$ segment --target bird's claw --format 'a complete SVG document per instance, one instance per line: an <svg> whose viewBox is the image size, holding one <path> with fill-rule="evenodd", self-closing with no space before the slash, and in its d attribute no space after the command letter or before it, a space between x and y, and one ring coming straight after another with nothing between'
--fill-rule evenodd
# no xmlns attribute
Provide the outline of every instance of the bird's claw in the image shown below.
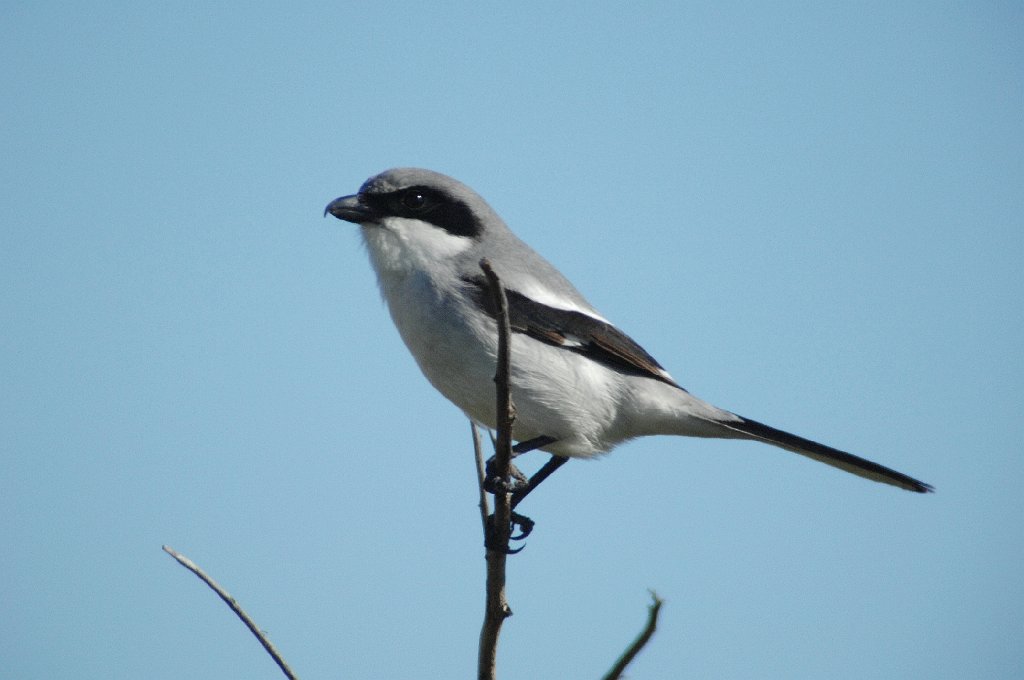
<svg viewBox="0 0 1024 680"><path fill-rule="evenodd" d="M514 512L511 513L511 528L514 533L517 526L521 529L519 535L510 535L510 540L517 541L523 540L531 534L535 526L535 522L527 516ZM523 548L518 548L517 552Z"/></svg>
<svg viewBox="0 0 1024 680"><path fill-rule="evenodd" d="M521 541L529 536L536 524L530 518L512 511L510 518L509 534L508 541ZM508 555L516 554L522 551L526 545L514 549L509 547L506 543L497 540L494 523L494 514L488 517L488 528L484 546L491 550L499 550ZM515 533L518 527L519 533Z"/></svg>
<svg viewBox="0 0 1024 680"><path fill-rule="evenodd" d="M494 471L494 458L491 458L486 464L483 485L484 490L491 494L506 493L514 493L525 486L528 481L527 477L512 464L509 470L510 474L508 478L503 477Z"/></svg>

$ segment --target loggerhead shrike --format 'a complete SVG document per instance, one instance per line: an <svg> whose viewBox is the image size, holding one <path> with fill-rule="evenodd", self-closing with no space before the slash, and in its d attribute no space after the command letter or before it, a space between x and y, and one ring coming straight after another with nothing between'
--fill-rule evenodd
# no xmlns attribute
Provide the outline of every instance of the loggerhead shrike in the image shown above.
<svg viewBox="0 0 1024 680"><path fill-rule="evenodd" d="M892 469L717 408L687 392L643 348L595 310L559 271L513 234L494 210L476 192L450 177L425 169L397 168L367 179L357 194L338 198L327 205L325 213L359 225L383 296L400 335L430 383L475 422L493 428L495 423L496 315L479 262L486 257L506 288L512 328L510 389L517 412L512 435L519 442L541 441L539 448L557 456L586 458L601 454L630 439L654 434L755 440L768 443L863 477L919 493L930 492L933 487Z"/></svg>

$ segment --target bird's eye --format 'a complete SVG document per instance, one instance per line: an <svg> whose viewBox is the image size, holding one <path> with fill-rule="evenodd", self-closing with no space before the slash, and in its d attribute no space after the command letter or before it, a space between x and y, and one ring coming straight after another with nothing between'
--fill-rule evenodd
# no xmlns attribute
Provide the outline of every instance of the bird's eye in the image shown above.
<svg viewBox="0 0 1024 680"><path fill-rule="evenodd" d="M424 209L428 203L428 199L424 191L417 189L411 189L402 193L400 200L403 207L410 210L417 211Z"/></svg>

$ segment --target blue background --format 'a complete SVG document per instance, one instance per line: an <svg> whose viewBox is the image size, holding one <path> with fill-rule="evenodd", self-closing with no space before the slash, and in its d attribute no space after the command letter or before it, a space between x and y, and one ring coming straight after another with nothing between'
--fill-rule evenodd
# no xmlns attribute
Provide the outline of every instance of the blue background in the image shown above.
<svg viewBox="0 0 1024 680"><path fill-rule="evenodd" d="M598 462L573 462L523 507L539 527L508 571L513 616L501 641L500 672L506 678L597 678L641 628L651 587L666 600L659 633L629 673L633 678L1018 678L1024 675L1022 257L1024 253L1024 11L1019 3L566 3L86 3L7 3L0 9L0 455L0 660L10 678L275 678L280 673L222 603L159 549L165 542L193 558L239 598L304 678L472 678L483 605L484 564L468 424L421 377L386 316L355 227L321 216L324 204L389 166L418 164L451 174L479 190L517 231L696 394L731 410L882 462L937 486L927 498L870 483L768 447L747 443L659 438L633 442Z"/></svg>

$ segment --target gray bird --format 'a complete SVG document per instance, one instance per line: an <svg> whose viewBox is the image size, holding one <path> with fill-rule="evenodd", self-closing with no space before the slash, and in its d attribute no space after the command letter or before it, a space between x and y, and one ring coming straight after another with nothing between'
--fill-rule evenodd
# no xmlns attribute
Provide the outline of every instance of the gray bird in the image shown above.
<svg viewBox="0 0 1024 680"><path fill-rule="evenodd" d="M488 259L507 290L511 327L511 390L516 409L513 436L518 442L537 442L544 451L566 458L584 458L606 453L621 443L640 436L665 435L755 440L768 443L866 478L923 494L933 487L892 469L713 406L683 389L648 352L594 309L559 271L513 234L494 210L476 192L450 177L425 169L397 168L367 179L357 194L332 200L324 212L359 225L383 296L400 335L429 382L473 421L493 429L495 422L496 315L478 262Z"/></svg>

